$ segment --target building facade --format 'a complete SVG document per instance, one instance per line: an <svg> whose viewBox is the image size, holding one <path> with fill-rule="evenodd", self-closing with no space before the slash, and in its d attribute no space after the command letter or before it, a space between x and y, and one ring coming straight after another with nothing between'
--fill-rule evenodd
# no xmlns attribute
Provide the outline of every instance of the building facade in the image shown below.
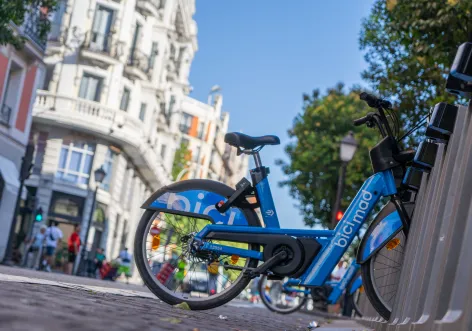
<svg viewBox="0 0 472 331"><path fill-rule="evenodd" d="M19 50L10 45L0 46L0 260L3 260L20 186L19 175L21 165L30 133L32 118L31 114L36 92L45 73L45 65L43 59L46 44L39 39L38 22L42 14L39 9L26 14L23 26L16 26L11 22L11 28L19 35L25 37L24 47ZM26 194L25 190L22 195Z"/></svg>
<svg viewBox="0 0 472 331"><path fill-rule="evenodd" d="M108 259L116 258L120 250L127 246L132 252L135 230L142 213L141 204L152 192L173 181L171 174L175 152L183 139L187 139L194 158L188 169L186 178L215 178L233 185L236 171L222 171L211 166L213 159L221 164L225 160L231 169L247 170L247 161L239 161L231 168L231 150L225 148L222 135L227 131L229 115L221 112L222 98L216 95L213 103L206 104L188 97L190 87L188 79L191 63L197 49L196 24L192 17L195 11L194 0L69 0L59 2L59 8L52 18L52 25L45 56L46 68L43 81L34 103L31 138L35 143L36 149L33 173L26 183L44 213L45 222L57 221L64 234L64 242L56 257L59 266L64 261L67 239L76 224L82 224L81 239L90 227L86 249L92 251L103 246ZM101 184L95 182L94 171L102 167L107 175ZM181 125L190 113L193 117L186 132ZM93 195L98 184L97 202L92 213ZM212 157L217 144L221 148L218 157Z"/></svg>
<svg viewBox="0 0 472 331"><path fill-rule="evenodd" d="M91 218L87 249L92 251L98 247L105 247L108 258L115 258L124 246L132 249L135 229L141 215L140 206L146 197L163 185L170 183L173 157L180 138L178 131L179 118L178 109L179 100L189 92L188 76L193 55L197 49L196 36L196 25L192 18L195 8L193 0L141 0L121 1L101 0L59 1L58 11L54 14L45 57L46 71L42 87L38 90L33 112L34 122L31 136L36 145L35 166L27 184L44 212L46 222L57 221L64 234L64 247L75 224L82 224L81 238L84 238ZM96 209L91 213L93 193L97 185L92 173L101 166L108 174L98 188ZM58 264L65 262L58 251Z"/></svg>

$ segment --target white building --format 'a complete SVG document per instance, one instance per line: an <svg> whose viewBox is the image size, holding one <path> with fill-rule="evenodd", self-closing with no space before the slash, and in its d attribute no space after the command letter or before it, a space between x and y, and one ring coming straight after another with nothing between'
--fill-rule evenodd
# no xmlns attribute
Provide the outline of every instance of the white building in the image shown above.
<svg viewBox="0 0 472 331"><path fill-rule="evenodd" d="M178 123L178 103L189 92L188 75L196 47L196 23L191 19L195 10L194 1L182 0L136 0L122 1L101 0L59 1L60 6L54 17L45 59L47 70L42 89L38 91L33 113L34 119L32 136L37 146L34 173L26 184L35 191L47 220L59 221L66 240L75 224L82 224L82 239L87 228L95 184L92 172L102 166L108 174L98 191L97 206L89 234L88 248L105 247L107 257L115 258L121 247L133 247L134 230L142 212L140 206L147 196L160 187L171 182L171 171L174 152L179 144Z"/></svg>
<svg viewBox="0 0 472 331"><path fill-rule="evenodd" d="M216 96L212 106L187 97L190 90L188 79L191 62L197 49L196 24L192 18L195 11L194 0L70 0L60 2L59 10L55 13L45 60L47 70L42 88L38 91L33 113L32 137L36 143L35 168L27 184L38 200L47 221L58 221L64 233L64 245L75 224L82 224L82 239L87 231L95 186L93 171L103 166L108 175L98 189L97 204L86 247L93 252L96 247L104 247L108 258L115 258L122 247L133 248L134 233L142 212L140 205L154 191L172 181L171 175L174 155L182 139L192 140L190 147L194 152L200 147L202 153L194 153L194 171L190 166L188 172L191 177L209 177L233 184L237 174L243 176L247 169L247 159L242 158L231 167L231 152L224 147L223 136L227 129L229 115L221 112L221 96ZM212 150L219 151L220 164L224 159L231 171L211 170L212 161L219 162ZM189 114L195 115L189 125L193 132L181 133L183 120ZM56 258L61 262L61 254Z"/></svg>
<svg viewBox="0 0 472 331"><path fill-rule="evenodd" d="M3 259L11 226L20 185L19 180L19 173L28 140L32 120L31 113L32 106L34 102L36 90L45 71L45 66L42 60L44 53L45 43L40 40L38 30L38 23L41 11L37 10L26 14L24 25L19 27L11 23L11 27L18 35L26 37L24 47L20 50L16 50L12 45L0 46L0 260Z"/></svg>

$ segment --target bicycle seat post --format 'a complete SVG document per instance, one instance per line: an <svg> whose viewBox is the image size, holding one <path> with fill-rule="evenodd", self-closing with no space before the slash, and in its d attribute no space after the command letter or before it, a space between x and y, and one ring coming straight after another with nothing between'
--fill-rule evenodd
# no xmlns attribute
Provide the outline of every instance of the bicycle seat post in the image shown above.
<svg viewBox="0 0 472 331"><path fill-rule="evenodd" d="M262 164L260 156L258 151L256 151L252 153L254 158L255 166L257 168L261 168L262 166Z"/></svg>

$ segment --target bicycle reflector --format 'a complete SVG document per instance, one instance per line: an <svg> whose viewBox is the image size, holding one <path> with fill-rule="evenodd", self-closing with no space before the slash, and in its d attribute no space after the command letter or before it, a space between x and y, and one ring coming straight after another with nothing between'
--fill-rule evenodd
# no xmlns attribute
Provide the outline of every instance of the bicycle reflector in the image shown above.
<svg viewBox="0 0 472 331"><path fill-rule="evenodd" d="M344 214L343 212L339 210L336 214L336 221L337 221L339 222L342 218Z"/></svg>
<svg viewBox="0 0 472 331"><path fill-rule="evenodd" d="M400 243L401 242L399 238L394 238L390 240L386 245L387 250L392 250L396 248Z"/></svg>
<svg viewBox="0 0 472 331"><path fill-rule="evenodd" d="M431 119L429 123L429 128L437 131L443 134L448 135L452 134L454 127L458 111L458 107L454 105L447 104L447 103L442 102L435 105Z"/></svg>
<svg viewBox="0 0 472 331"><path fill-rule="evenodd" d="M452 76L468 82L472 82L472 42L467 42L460 45L457 52L453 63L450 71Z"/></svg>
<svg viewBox="0 0 472 331"><path fill-rule="evenodd" d="M231 264L235 265L238 261L239 260L239 256L237 255L232 255L230 260Z"/></svg>
<svg viewBox="0 0 472 331"><path fill-rule="evenodd" d="M420 144L418 149L414 158L414 163L415 163L427 168L432 168L434 165L437 152L438 146L436 143L427 141L422 141Z"/></svg>

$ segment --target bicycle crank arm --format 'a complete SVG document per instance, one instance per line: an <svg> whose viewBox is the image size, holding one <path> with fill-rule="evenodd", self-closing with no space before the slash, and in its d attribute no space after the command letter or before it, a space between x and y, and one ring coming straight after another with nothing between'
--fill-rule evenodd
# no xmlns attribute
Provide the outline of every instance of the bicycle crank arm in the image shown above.
<svg viewBox="0 0 472 331"><path fill-rule="evenodd" d="M242 271L248 276L252 279L253 278L255 278L260 275L265 273L272 267L278 264L284 260L288 257L287 253L285 251L281 251L256 268L246 268L238 266L234 266L230 265L226 262L224 265L224 268L227 269L241 270Z"/></svg>

